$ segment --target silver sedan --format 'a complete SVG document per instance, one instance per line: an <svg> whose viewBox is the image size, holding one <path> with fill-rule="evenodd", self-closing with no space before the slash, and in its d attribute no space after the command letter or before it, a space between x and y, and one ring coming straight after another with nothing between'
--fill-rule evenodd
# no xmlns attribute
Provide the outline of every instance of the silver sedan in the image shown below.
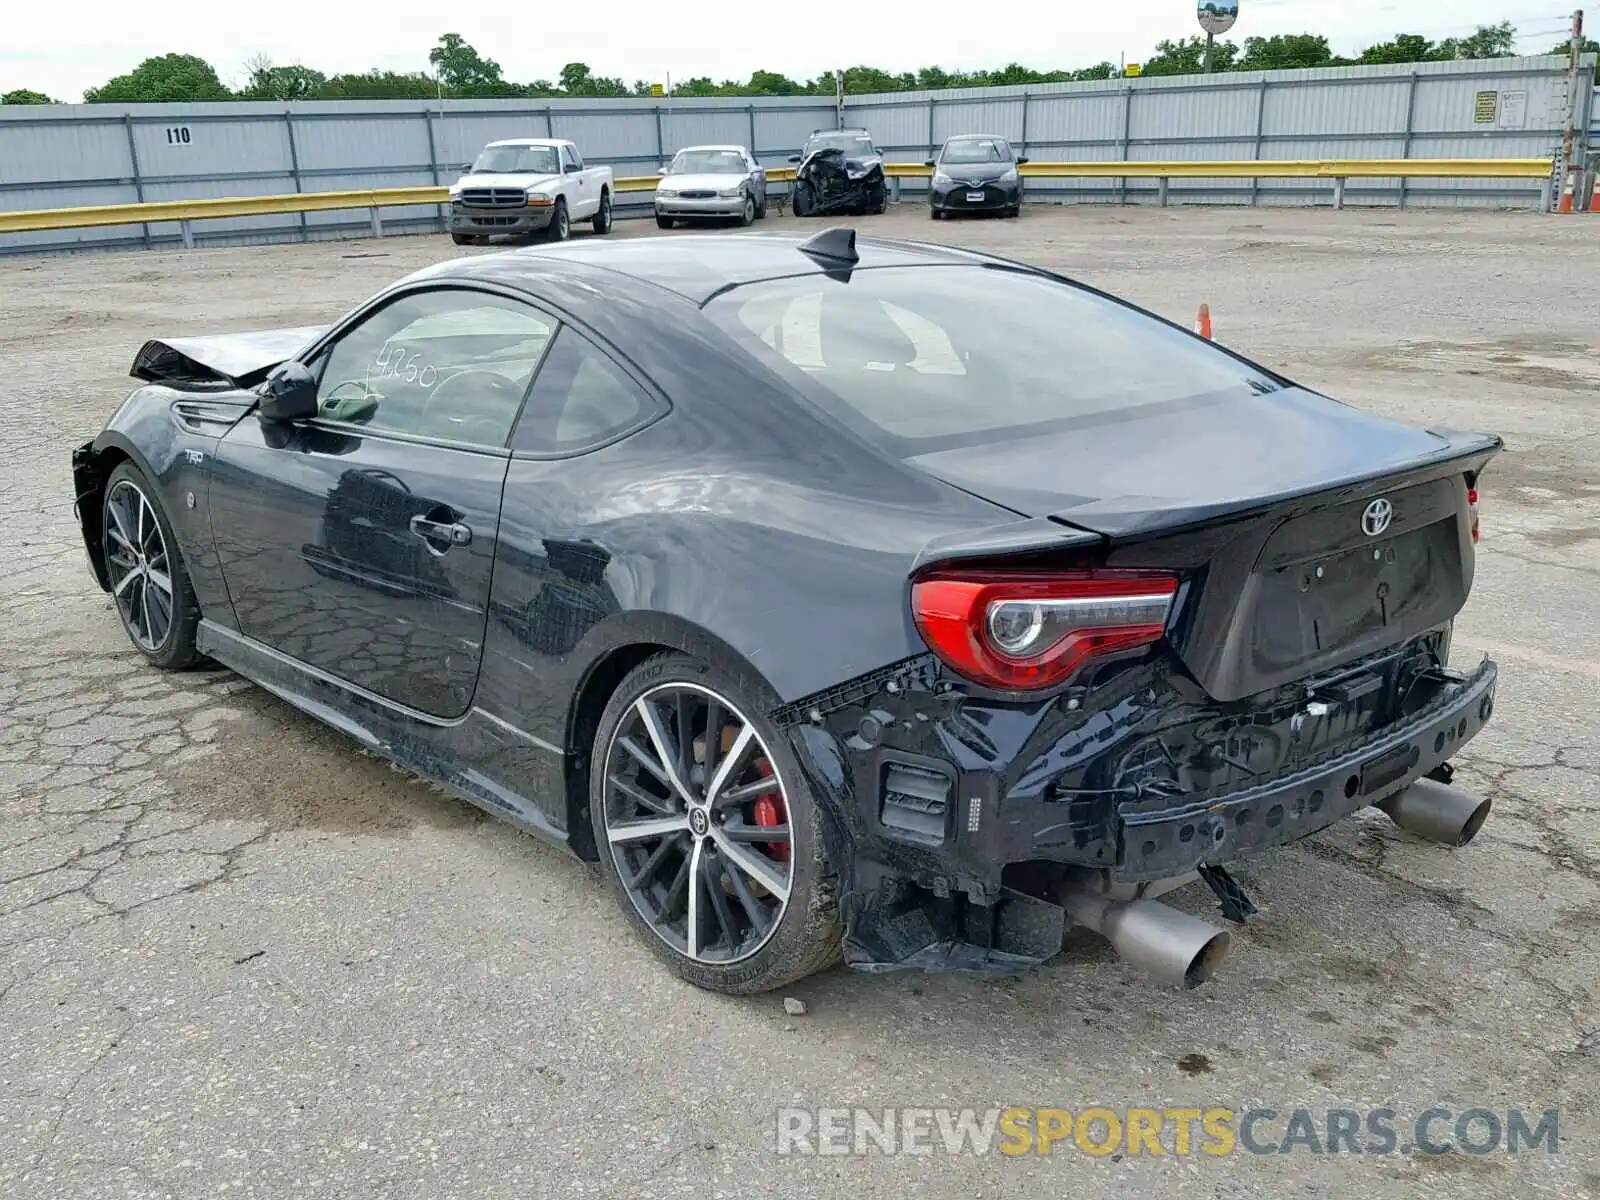
<svg viewBox="0 0 1600 1200"><path fill-rule="evenodd" d="M683 148L677 152L669 165L661 170L655 197L655 212L659 227L669 228L682 219L737 219L743 226L765 216L767 204L766 173L747 148L736 145L709 145Z"/></svg>

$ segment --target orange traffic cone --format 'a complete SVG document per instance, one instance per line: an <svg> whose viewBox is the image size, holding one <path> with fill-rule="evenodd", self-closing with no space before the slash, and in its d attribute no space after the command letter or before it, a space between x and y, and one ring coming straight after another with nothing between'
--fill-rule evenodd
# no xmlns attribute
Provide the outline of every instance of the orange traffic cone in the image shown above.
<svg viewBox="0 0 1600 1200"><path fill-rule="evenodd" d="M1205 339L1212 340L1213 332L1211 315L1208 303L1201 303L1193 331Z"/></svg>
<svg viewBox="0 0 1600 1200"><path fill-rule="evenodd" d="M1569 170L1566 174L1561 195L1558 204L1557 213L1562 214L1571 214L1574 210L1574 173Z"/></svg>
<svg viewBox="0 0 1600 1200"><path fill-rule="evenodd" d="M1600 172L1596 172L1590 197L1586 211L1591 212L1600 212Z"/></svg>

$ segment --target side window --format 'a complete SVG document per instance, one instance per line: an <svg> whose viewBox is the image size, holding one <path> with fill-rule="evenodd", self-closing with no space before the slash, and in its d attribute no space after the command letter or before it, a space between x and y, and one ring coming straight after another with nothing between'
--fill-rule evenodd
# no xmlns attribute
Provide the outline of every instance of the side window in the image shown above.
<svg viewBox="0 0 1600 1200"><path fill-rule="evenodd" d="M517 417L530 380L554 334L557 322L529 306L492 294L454 287L406 295L377 310L323 353L319 385L319 416L371 429L502 448Z"/></svg>
<svg viewBox="0 0 1600 1200"><path fill-rule="evenodd" d="M513 449L542 454L570 454L601 445L645 425L660 412L663 406L601 349L569 327L561 332L540 370L511 443Z"/></svg>
<svg viewBox="0 0 1600 1200"><path fill-rule="evenodd" d="M575 147L565 144L562 148L562 155L566 170L583 170L583 162Z"/></svg>

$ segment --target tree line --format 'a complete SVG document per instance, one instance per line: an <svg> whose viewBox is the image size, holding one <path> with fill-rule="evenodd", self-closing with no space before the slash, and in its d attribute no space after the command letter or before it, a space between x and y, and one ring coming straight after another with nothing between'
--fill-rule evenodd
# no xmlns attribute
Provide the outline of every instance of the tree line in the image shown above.
<svg viewBox="0 0 1600 1200"><path fill-rule="evenodd" d="M506 79L499 63L480 54L457 33L445 33L428 53L431 72L372 71L329 75L304 65L277 65L262 55L245 62L246 79L236 90L223 83L214 66L198 56L176 53L147 58L132 70L84 93L85 102L147 103L154 102L601 97L649 96L653 82L596 75L581 61L564 65L557 78L520 83ZM1242 44L1221 39L1213 47L1212 71L1250 71L1505 57L1513 54L1517 29L1509 22L1479 27L1471 36L1433 41L1416 34L1401 34L1347 59L1333 52L1326 37L1307 33L1245 38ZM846 94L1031 84L1108 79L1123 74L1119 65L1107 61L1079 69L1040 71L1014 63L996 70L948 71L936 66L899 74L863 65L843 70ZM744 81L696 77L674 83L673 96L833 96L836 87L831 71L807 80L759 69ZM1205 38L1195 36L1161 41L1141 66L1142 75L1192 75L1204 71ZM40 104L57 102L39 92L23 89L0 94L0 104ZM1548 53L1566 54L1570 44L1562 41ZM1586 39L1585 52L1600 52L1600 44Z"/></svg>

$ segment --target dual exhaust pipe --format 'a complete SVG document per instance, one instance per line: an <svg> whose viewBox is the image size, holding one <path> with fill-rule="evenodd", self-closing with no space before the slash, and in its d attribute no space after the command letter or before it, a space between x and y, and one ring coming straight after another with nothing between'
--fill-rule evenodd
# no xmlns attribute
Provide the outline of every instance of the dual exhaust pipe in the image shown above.
<svg viewBox="0 0 1600 1200"><path fill-rule="evenodd" d="M1083 880L1070 880L1062 887L1061 904L1072 921L1105 937L1120 957L1168 985L1191 989L1211 978L1227 955L1231 939L1227 930L1159 902L1154 897L1187 884L1198 876L1193 873L1177 878L1117 889L1100 873ZM1456 849L1470 842L1490 815L1491 801L1425 777L1375 805L1406 832Z"/></svg>

